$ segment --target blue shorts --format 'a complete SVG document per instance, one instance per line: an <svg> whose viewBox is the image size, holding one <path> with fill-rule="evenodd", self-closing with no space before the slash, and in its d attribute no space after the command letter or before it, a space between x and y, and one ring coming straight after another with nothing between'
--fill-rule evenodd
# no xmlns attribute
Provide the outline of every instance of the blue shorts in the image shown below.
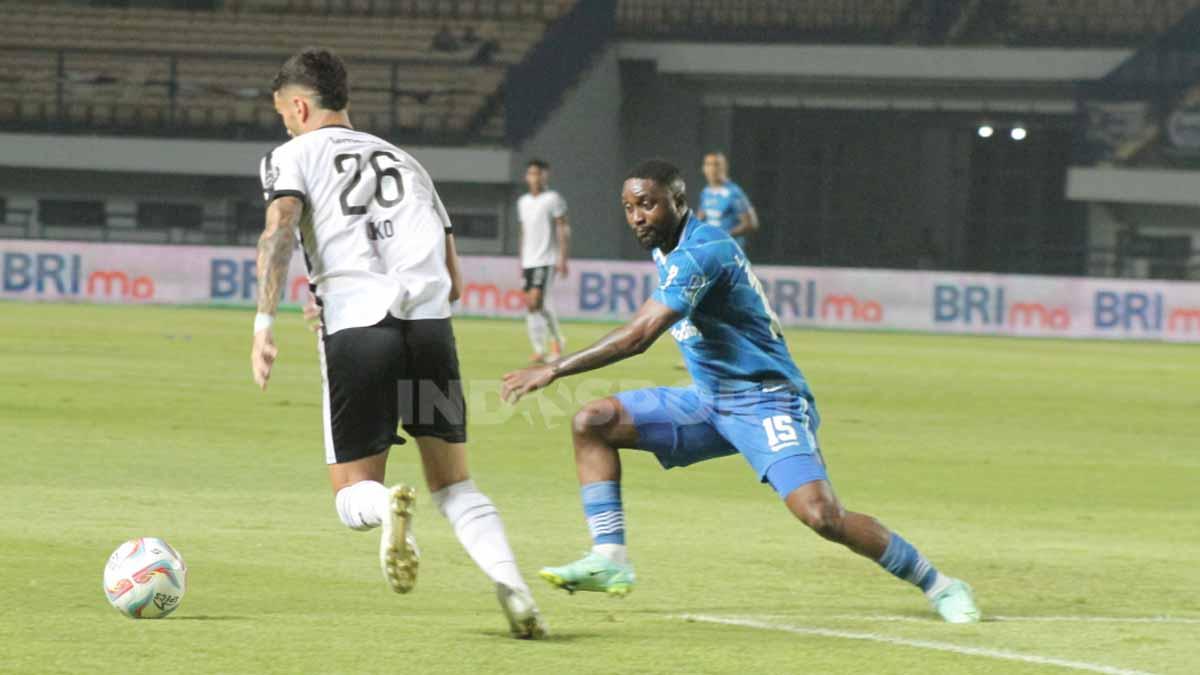
<svg viewBox="0 0 1200 675"><path fill-rule="evenodd" d="M615 397L632 419L639 437L638 449L652 451L664 468L682 467L709 459L740 453L752 467L761 481L770 483L783 498L805 483L828 478L816 438L820 415L808 397L790 388L769 387L729 394L709 394L694 387L680 388L656 387L618 393Z"/></svg>

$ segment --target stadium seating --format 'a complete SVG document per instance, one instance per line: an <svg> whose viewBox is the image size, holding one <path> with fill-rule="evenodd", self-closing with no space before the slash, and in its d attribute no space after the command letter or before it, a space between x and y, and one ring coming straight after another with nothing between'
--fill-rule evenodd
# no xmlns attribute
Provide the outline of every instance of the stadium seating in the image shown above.
<svg viewBox="0 0 1200 675"><path fill-rule="evenodd" d="M506 130L502 91L507 68L522 61L545 36L548 25L568 11L580 0L222 0L215 11L97 8L77 0L0 0L0 126L247 137L274 134L279 128L266 91L269 78L283 58L301 45L316 44L332 47L351 64L354 119L367 130L410 132L432 142L511 141L511 122ZM927 25L932 5L914 0L618 0L617 19L621 35L636 39L664 39L893 43L913 40L913 27ZM988 12L963 10L957 23L976 41L1018 44L1140 44L1200 5L1200 0L1014 0L963 5ZM469 27L479 40L458 50L433 50L434 37L445 28L458 37ZM483 42L496 47L487 59L474 60Z"/></svg>
<svg viewBox="0 0 1200 675"><path fill-rule="evenodd" d="M786 36L791 39L813 39L857 37L861 40L887 40L899 26L904 13L912 4L911 0L695 0L681 2L670 0L621 0L618 9L618 21L625 34L688 37L701 33L718 37L722 34L744 34L752 32L769 40L773 34Z"/></svg>
<svg viewBox="0 0 1200 675"><path fill-rule="evenodd" d="M553 20L570 9L576 0L226 0L226 6L235 10L286 13L351 14L385 16L395 15L413 17L507 19L532 19Z"/></svg>
<svg viewBox="0 0 1200 675"><path fill-rule="evenodd" d="M1200 0L1011 0L1007 13L1009 42L1031 44L1123 44L1144 42L1147 36L1164 31L1181 19L1187 12L1200 6Z"/></svg>
<svg viewBox="0 0 1200 675"><path fill-rule="evenodd" d="M200 12L154 9L101 9L56 4L10 3L1 5L6 15L0 27L0 81L7 85L0 95L0 121L54 119L64 123L97 127L158 126L196 130L238 127L250 131L278 127L268 96L269 79L284 57L302 45L315 44L331 47L346 59L352 72L352 109L363 128L414 130L427 135L458 137L472 132L493 140L503 136L503 117L494 103L507 65L519 61L546 29L543 19L454 19L389 16L274 14L266 11ZM430 49L433 37L444 26L459 35L469 25L482 42L494 41L498 48L486 63L473 63L474 47L449 54ZM261 10L287 3L261 1Z"/></svg>

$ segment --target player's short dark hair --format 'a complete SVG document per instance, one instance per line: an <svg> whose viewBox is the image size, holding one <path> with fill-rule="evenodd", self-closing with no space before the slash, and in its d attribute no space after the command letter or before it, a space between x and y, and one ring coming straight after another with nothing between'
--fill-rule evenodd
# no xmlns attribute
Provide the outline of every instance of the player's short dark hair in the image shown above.
<svg viewBox="0 0 1200 675"><path fill-rule="evenodd" d="M526 168L535 167L539 169L544 171L549 170L550 166L548 162L539 158L535 158L528 161Z"/></svg>
<svg viewBox="0 0 1200 675"><path fill-rule="evenodd" d="M347 71L342 60L328 49L309 47L303 49L286 60L272 82L272 91L276 92L289 85L303 86L316 92L318 101L322 108L335 111L344 109L348 105L349 93Z"/></svg>
<svg viewBox="0 0 1200 675"><path fill-rule="evenodd" d="M686 196L686 185L678 167L662 159L650 159L642 162L629 172L625 179L645 179L655 181L677 196Z"/></svg>

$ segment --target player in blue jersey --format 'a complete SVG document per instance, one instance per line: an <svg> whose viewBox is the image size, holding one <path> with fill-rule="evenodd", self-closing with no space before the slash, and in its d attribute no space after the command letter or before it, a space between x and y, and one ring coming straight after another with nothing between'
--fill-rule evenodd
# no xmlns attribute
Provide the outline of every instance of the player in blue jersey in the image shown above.
<svg viewBox="0 0 1200 675"><path fill-rule="evenodd" d="M630 321L586 349L549 363L506 374L501 396L512 404L525 394L546 387L556 379L596 369L643 352L669 329L679 345L695 384L682 388L659 387L626 392L586 404L574 417L572 431L584 510L593 541L592 553L577 562L541 570L541 576L560 588L626 595L636 580L626 553L619 448L651 450L664 468L686 466L703 460L741 453L759 480L770 484L795 516L821 536L876 561L890 573L921 588L944 620L961 624L981 619L968 584L940 573L913 546L869 515L844 510L832 489L816 439L819 418L809 386L789 355L778 320L740 247L722 229L701 223L687 207L685 187L678 170L666 161L650 160L633 169L623 186L622 201L627 220L640 244L653 253L661 284Z"/></svg>
<svg viewBox="0 0 1200 675"><path fill-rule="evenodd" d="M744 248L747 235L758 230L759 224L757 214L745 193L738 184L728 178L728 163L723 153L711 152L704 156L702 168L707 184L700 194L697 215L700 220L720 228L733 237L739 246Z"/></svg>

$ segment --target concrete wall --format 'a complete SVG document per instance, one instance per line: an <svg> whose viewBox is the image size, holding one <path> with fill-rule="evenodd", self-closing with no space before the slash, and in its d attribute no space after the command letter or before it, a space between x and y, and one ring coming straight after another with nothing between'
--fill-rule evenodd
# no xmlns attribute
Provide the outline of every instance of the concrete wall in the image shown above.
<svg viewBox="0 0 1200 675"><path fill-rule="evenodd" d="M632 41L622 44L622 58L655 60L662 72L705 76L722 75L760 77L765 75L791 77L893 79L933 81L946 80L1007 82L1017 80L1033 82L1086 80L1103 77L1133 53L1128 49L879 46L861 45L768 45L692 43L665 41Z"/></svg>
<svg viewBox="0 0 1200 675"><path fill-rule="evenodd" d="M522 177L527 162L532 158L543 159L551 164L551 185L567 199L572 226L572 255L579 257L619 257L619 251L614 230L623 223L619 206L617 186L623 170L623 158L620 149L621 130L620 111L622 92L620 72L615 49L610 49L598 56L592 67L571 90L566 93L560 106L534 136L512 152L511 173L513 179L510 212L513 225L506 234L505 252L516 254L519 229L515 213L515 199L525 191Z"/></svg>
<svg viewBox="0 0 1200 675"><path fill-rule="evenodd" d="M286 141L283 135L277 143L185 139L170 139L102 136L69 136L46 134L0 133L0 167L33 168L218 176L258 176L260 159L274 147ZM403 149L415 156L437 181L503 183L508 179L509 150L501 148L402 146Z"/></svg>
<svg viewBox="0 0 1200 675"><path fill-rule="evenodd" d="M513 152L512 170L515 181L513 200L525 189L520 183L526 161L537 156L552 164L552 184L569 202L573 227L572 254L577 257L643 259L646 255L627 231L619 200L621 182L629 169L640 160L658 156L679 164L691 191L696 194L702 185L700 167L706 136L719 146L728 141L731 114L706 116L702 104L700 88L684 78L661 76L650 61L619 61L614 47L599 57L591 69L565 97L560 107L534 137ZM506 240L506 252L515 252L518 243L515 225Z"/></svg>
<svg viewBox="0 0 1200 675"><path fill-rule="evenodd" d="M39 224L38 201L49 198L103 201L109 215L108 228L127 230L120 238L147 241L167 241L164 233L136 233L136 215L138 202L157 202L199 204L203 206L205 217L213 219L215 228L222 221L232 221L238 202L261 203L262 194L257 178L234 176L204 176L161 173L14 168L0 167L0 197L5 200L11 226L0 226L0 236L24 236L23 211L31 212L32 233L36 236L43 232ZM439 192L450 213L487 213L499 216L501 237L506 228L507 185L438 181ZM459 238L458 246L463 253L494 254L501 252L501 238L490 240ZM54 237L62 238L95 239L104 235L93 228L80 228L76 230L55 227ZM171 236L174 243L216 243L217 239L208 238L199 232L177 232Z"/></svg>
<svg viewBox="0 0 1200 675"><path fill-rule="evenodd" d="M703 139L706 118L702 104L702 87L691 80L660 74L653 63L644 61L627 61L622 64L623 82L626 94L621 114L625 157L625 172L644 159L661 158L676 164L681 170L687 185L690 203L694 204L704 183L700 168L705 150ZM637 259L647 256L631 235L625 235L620 240L622 257ZM727 128L709 132L717 136L728 132Z"/></svg>

